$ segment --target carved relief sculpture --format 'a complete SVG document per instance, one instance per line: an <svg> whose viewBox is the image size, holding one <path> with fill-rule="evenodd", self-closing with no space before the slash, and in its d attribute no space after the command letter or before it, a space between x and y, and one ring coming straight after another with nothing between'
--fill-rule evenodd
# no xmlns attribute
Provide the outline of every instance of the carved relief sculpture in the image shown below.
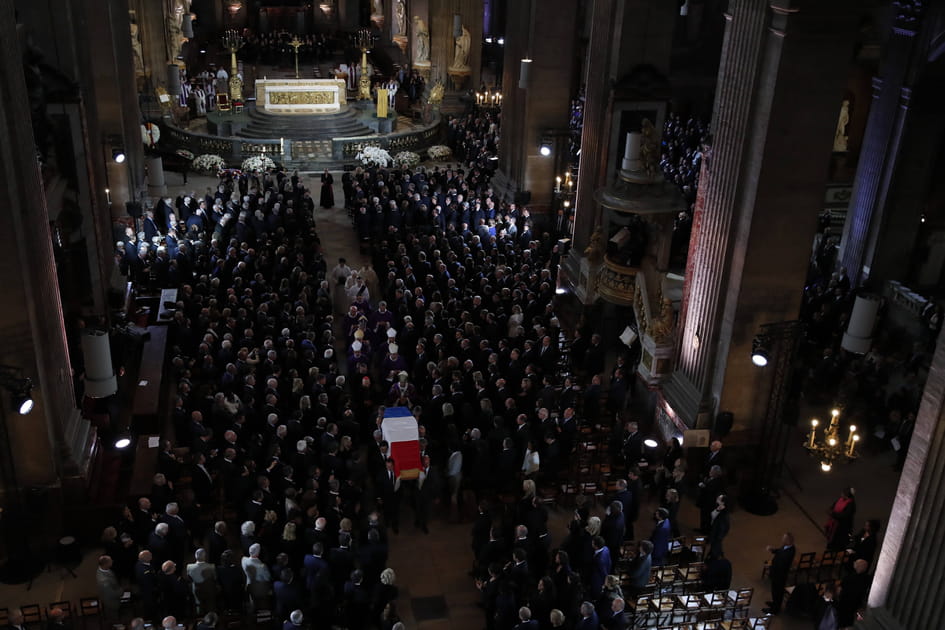
<svg viewBox="0 0 945 630"><path fill-rule="evenodd" d="M648 119L644 118L641 124L642 141L641 144L641 155L642 167L646 174L651 176L656 174L659 169L659 155L658 151L659 143L656 131L652 122Z"/></svg>

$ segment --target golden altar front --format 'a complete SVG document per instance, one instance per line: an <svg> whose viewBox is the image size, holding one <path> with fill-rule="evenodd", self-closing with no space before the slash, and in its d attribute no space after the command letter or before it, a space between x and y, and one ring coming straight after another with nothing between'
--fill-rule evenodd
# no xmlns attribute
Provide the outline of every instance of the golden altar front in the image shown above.
<svg viewBox="0 0 945 630"><path fill-rule="evenodd" d="M346 103L346 83L339 79L263 79L255 81L256 107L271 113L286 114L318 114L339 112Z"/></svg>

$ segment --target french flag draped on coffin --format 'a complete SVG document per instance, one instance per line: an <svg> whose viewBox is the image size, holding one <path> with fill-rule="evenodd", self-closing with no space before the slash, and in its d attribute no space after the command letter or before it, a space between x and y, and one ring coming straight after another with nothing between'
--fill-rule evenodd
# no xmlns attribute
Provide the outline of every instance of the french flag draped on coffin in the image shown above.
<svg viewBox="0 0 945 630"><path fill-rule="evenodd" d="M417 479L421 468L418 425L415 418L407 407L391 407L385 409L382 424L383 439L389 443L390 449L390 456L394 459L395 473L403 479Z"/></svg>

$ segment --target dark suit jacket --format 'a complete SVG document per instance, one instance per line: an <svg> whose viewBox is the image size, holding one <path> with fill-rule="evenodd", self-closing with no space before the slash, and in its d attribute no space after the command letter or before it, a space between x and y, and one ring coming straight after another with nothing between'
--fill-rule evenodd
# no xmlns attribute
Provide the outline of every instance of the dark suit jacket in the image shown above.
<svg viewBox="0 0 945 630"><path fill-rule="evenodd" d="M580 619L576 625L574 630L599 630L600 624L598 615L595 611L590 617Z"/></svg>
<svg viewBox="0 0 945 630"><path fill-rule="evenodd" d="M789 571L793 563L796 551L796 547L792 546L773 549L770 570L771 580L773 584L779 582L784 583L787 579Z"/></svg>

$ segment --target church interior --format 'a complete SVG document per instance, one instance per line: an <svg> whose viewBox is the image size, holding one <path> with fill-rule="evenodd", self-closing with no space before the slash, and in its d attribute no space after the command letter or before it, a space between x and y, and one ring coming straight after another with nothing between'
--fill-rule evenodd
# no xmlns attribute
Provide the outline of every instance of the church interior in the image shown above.
<svg viewBox="0 0 945 630"><path fill-rule="evenodd" d="M0 628L440 629L919 629L939 626L945 474L945 176L945 0L66 0L54 2L11 1L0 6L0 200L0 277L18 306L0 311Z"/></svg>

